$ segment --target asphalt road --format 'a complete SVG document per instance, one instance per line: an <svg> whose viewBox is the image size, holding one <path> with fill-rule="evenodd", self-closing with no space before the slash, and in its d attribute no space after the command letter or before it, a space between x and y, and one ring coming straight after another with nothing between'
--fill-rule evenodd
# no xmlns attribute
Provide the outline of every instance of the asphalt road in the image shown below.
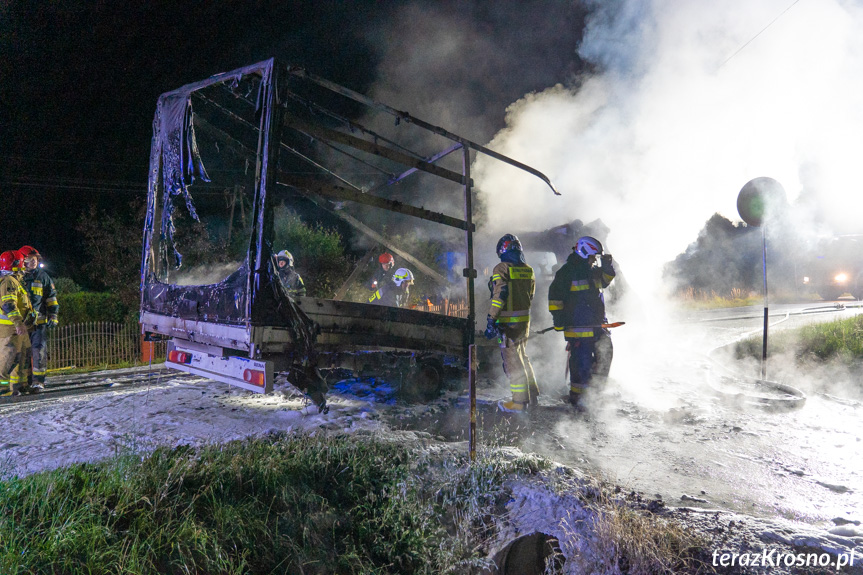
<svg viewBox="0 0 863 575"><path fill-rule="evenodd" d="M543 390L539 408L529 415L501 414L496 408L497 399L508 397L507 387L498 370L481 382L479 392L479 441L513 445L586 469L629 489L660 497L669 505L725 509L768 518L781 517L827 528L838 524L863 521L863 432L858 424L863 411L863 393L843 386L855 383L853 374L836 371L817 374L800 372L783 357L768 358L766 378L799 388L808 396L802 408L783 410L747 400L747 396L771 397L771 390L755 383L762 371L759 361L741 365L725 354L723 347L748 334L762 336L763 307L715 310L679 315L673 320L638 320L614 331L615 355L609 382L590 394L587 414L576 414L558 398L565 391L563 343L553 336L532 339L528 347ZM854 301L842 301L843 309L830 302L771 306L769 334L813 322L849 317L862 311ZM455 439L466 439L467 402L462 400L450 410L402 424Z"/></svg>

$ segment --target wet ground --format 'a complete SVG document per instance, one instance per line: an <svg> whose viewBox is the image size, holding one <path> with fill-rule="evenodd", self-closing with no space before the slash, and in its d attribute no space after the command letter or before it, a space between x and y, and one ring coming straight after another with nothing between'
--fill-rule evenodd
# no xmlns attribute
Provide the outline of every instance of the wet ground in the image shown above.
<svg viewBox="0 0 863 575"><path fill-rule="evenodd" d="M619 329L615 334L615 361L608 384L592 392L586 413L577 413L558 398L564 391L562 353L556 340L534 341L531 353L544 390L539 407L528 414L504 414L497 409L497 400L508 396L505 382L496 377L480 379L477 404L478 441L513 445L601 475L625 488L660 497L669 505L724 509L767 518L781 517L854 536L863 536L863 428L859 425L863 409L862 398L842 393L841 375L831 374L831 382L816 382L811 374L798 375L783 369L783 382L807 391L804 406L790 409L751 400L751 393L766 398L785 396L755 383L760 374L760 365L741 366L708 352L762 326L758 310L730 310L722 313L736 319L702 322L703 318L660 326L633 326L629 333ZM467 440L469 415L466 395L451 394L430 406L392 410L391 423L395 428L422 430L449 440ZM783 329L809 322L847 317L861 310L850 309L832 314L816 314L771 318L772 329ZM555 364L559 368L558 383L551 382ZM817 394L828 383L830 395Z"/></svg>

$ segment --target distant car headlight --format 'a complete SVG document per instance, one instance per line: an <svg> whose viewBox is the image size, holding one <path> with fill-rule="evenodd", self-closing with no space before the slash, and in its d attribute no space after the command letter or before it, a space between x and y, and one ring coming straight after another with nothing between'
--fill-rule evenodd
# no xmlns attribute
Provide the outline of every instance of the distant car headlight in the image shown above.
<svg viewBox="0 0 863 575"><path fill-rule="evenodd" d="M843 284L847 282L848 278L847 274L843 273L838 273L834 278L835 283Z"/></svg>
<svg viewBox="0 0 863 575"><path fill-rule="evenodd" d="M808 276L804 276L802 282L803 280L803 284L808 284L810 282L810 278Z"/></svg>

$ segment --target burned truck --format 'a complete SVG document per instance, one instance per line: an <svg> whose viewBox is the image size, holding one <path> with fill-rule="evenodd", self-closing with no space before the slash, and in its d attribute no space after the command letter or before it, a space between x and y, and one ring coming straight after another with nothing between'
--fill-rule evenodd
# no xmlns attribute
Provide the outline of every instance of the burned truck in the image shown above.
<svg viewBox="0 0 863 575"><path fill-rule="evenodd" d="M322 369L384 369L401 373L403 381L416 381L424 393L434 393L441 384L443 365L463 365L475 332L471 154L483 154L541 178L554 191L547 177L534 169L434 125L293 66L271 59L178 88L159 97L154 119L141 269L141 325L146 337L168 339L167 366L261 393L271 392L275 375L283 372L300 389L315 390ZM275 255L285 250L292 253L300 270L312 249L290 234L281 233L285 216L313 227L337 221L349 248L346 258L356 266L338 277L341 285L314 281L314 268L306 267L308 296L291 294L278 278ZM405 308L370 304L365 287L367 264L383 251L393 255L424 286L435 286L437 297ZM432 240L449 252L461 252L460 282L452 283L452 274L413 247Z"/></svg>

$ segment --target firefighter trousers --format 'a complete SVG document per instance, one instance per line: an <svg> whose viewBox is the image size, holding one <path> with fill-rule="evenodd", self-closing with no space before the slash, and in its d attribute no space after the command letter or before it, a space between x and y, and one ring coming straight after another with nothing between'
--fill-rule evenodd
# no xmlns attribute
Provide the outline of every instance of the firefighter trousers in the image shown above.
<svg viewBox="0 0 863 575"><path fill-rule="evenodd" d="M47 371L48 349L47 345L48 331L47 324L41 324L36 326L30 336L31 343L32 371L32 384L44 385Z"/></svg>
<svg viewBox="0 0 863 575"><path fill-rule="evenodd" d="M22 336L14 335L0 338L0 392L20 390L22 387L26 387L28 374L30 366L30 340L27 334Z"/></svg>
<svg viewBox="0 0 863 575"><path fill-rule="evenodd" d="M534 372L525 348L526 338L515 340L503 334L500 339L500 346L503 363L503 369L509 380L512 397L512 401L516 403L535 403L539 394L539 391Z"/></svg>
<svg viewBox="0 0 863 575"><path fill-rule="evenodd" d="M576 400L590 385L596 379L604 380L608 375L613 356L613 347L610 336L603 331L592 336L584 337L567 338L567 349L569 353L568 362L570 381L570 398Z"/></svg>

